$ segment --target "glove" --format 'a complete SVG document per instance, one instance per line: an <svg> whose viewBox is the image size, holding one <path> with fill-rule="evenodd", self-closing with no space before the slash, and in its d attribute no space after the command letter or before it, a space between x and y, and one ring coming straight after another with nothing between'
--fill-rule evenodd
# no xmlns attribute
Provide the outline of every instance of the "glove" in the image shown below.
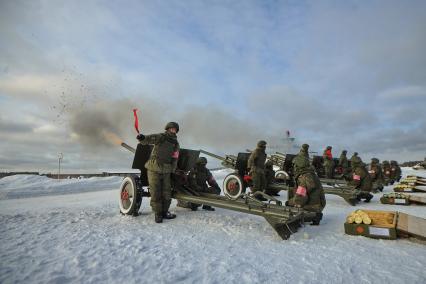
<svg viewBox="0 0 426 284"><path fill-rule="evenodd" d="M141 141L145 139L145 135L141 134L138 134L136 137L137 140Z"/></svg>

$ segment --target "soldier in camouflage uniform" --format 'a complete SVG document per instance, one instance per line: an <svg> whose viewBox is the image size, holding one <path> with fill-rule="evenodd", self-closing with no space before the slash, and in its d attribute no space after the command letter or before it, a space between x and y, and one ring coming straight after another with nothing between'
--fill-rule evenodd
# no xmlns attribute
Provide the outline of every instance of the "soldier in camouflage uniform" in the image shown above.
<svg viewBox="0 0 426 284"><path fill-rule="evenodd" d="M334 176L334 161L332 155L332 151L331 153L332 147L330 146L326 146L328 147L324 150L323 157L324 163L325 175L326 177L332 179Z"/></svg>
<svg viewBox="0 0 426 284"><path fill-rule="evenodd" d="M369 202L373 197L374 196L370 193L372 190L372 182L370 176L365 167L365 165L362 161L360 157L356 156L351 157L351 162L353 178L350 184L360 191L362 191L362 193L358 195L358 200L365 199L364 202Z"/></svg>
<svg viewBox="0 0 426 284"><path fill-rule="evenodd" d="M326 201L324 191L320 181L313 168L310 164L308 150L310 145L306 144L303 144L299 154L292 160L294 176L296 183L296 188L290 191L289 192L289 197L287 205L297 207L301 207L308 211L316 212L317 216L313 222L313 224L318 225L322 217L322 212L326 204Z"/></svg>
<svg viewBox="0 0 426 284"><path fill-rule="evenodd" d="M176 169L180 149L176 134L179 130L179 125L175 122L168 122L165 128L166 132L162 133L149 135L138 134L137 138L142 145L154 145L153 149L149 159L145 165L147 172L151 199L150 203L153 211L155 214L155 223L161 223L165 219L172 219L177 216L168 212L171 201L171 175Z"/></svg>
<svg viewBox="0 0 426 284"><path fill-rule="evenodd" d="M338 166L340 167L341 173L344 179L346 180L350 180L351 178L351 171L347 157L347 150L343 150L340 156Z"/></svg>
<svg viewBox="0 0 426 284"><path fill-rule="evenodd" d="M272 196L279 196L278 192L281 191L277 188L270 188L270 184L271 186L275 181L275 172L273 168L273 164L272 161L268 160L265 164L265 170L266 186L265 193Z"/></svg>
<svg viewBox="0 0 426 284"><path fill-rule="evenodd" d="M265 151L266 149L266 142L262 140L257 143L257 147L250 155L248 162L248 166L249 172L252 177L253 183L253 187L252 191L255 192L259 191L264 192L266 186L265 167L265 163L267 156ZM263 201L265 200L263 197L259 196L258 199Z"/></svg>
<svg viewBox="0 0 426 284"><path fill-rule="evenodd" d="M205 157L200 157L197 161L196 165L189 173L188 180L190 188L196 191L200 192L213 194L220 195L221 190L209 169L206 168L207 160ZM212 206L204 205L203 204L202 209L210 211L214 211L215 210Z"/></svg>
<svg viewBox="0 0 426 284"><path fill-rule="evenodd" d="M401 179L401 169L397 161L393 160L390 163L390 175L391 179L393 182L398 181Z"/></svg>
<svg viewBox="0 0 426 284"><path fill-rule="evenodd" d="M391 183L393 184L393 182L391 182L391 169L390 166L389 161L386 160L382 162L382 166L384 178L384 183L386 186L390 184Z"/></svg>
<svg viewBox="0 0 426 284"><path fill-rule="evenodd" d="M384 178L380 162L377 158L372 158L368 170L370 176L373 184L373 191L377 191L378 190L383 191Z"/></svg>

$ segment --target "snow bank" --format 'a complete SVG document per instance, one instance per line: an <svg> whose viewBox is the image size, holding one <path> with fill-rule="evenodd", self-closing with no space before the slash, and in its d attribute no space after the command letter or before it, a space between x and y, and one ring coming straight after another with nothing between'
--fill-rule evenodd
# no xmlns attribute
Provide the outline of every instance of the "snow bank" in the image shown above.
<svg viewBox="0 0 426 284"><path fill-rule="evenodd" d="M45 176L31 175L13 175L0 179L0 199L23 198L50 195L56 195L95 191L117 189L122 181L122 177L95 177L83 179L65 179L57 180L49 178Z"/></svg>

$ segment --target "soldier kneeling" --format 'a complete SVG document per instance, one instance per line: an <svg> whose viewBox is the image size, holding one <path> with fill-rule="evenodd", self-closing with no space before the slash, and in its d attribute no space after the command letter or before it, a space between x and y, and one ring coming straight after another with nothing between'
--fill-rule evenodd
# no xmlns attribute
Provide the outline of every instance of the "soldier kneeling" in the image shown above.
<svg viewBox="0 0 426 284"><path fill-rule="evenodd" d="M304 144L300 152L293 160L293 168L296 184L296 188L288 191L288 198L287 205L297 207L301 207L306 210L317 213L317 217L313 221L312 225L319 225L320 221L322 218L322 212L326 204L325 194L319 178L315 173L309 162L308 151L309 144Z"/></svg>
<svg viewBox="0 0 426 284"><path fill-rule="evenodd" d="M198 192L214 194L219 195L221 191L220 187L215 180L209 169L206 168L207 160L205 157L200 157L197 161L195 167L189 172L188 181L190 188ZM182 207L189 208L195 212L200 205L198 204L190 203L178 202L178 206ZM208 205L203 205L202 209L210 211L214 211L215 209Z"/></svg>
<svg viewBox="0 0 426 284"><path fill-rule="evenodd" d="M353 170L353 178L350 184L362 192L358 196L358 200L365 199L364 202L369 202L374 196L370 193L373 189L373 185L369 174L365 166L360 157L356 156L351 158L351 166Z"/></svg>

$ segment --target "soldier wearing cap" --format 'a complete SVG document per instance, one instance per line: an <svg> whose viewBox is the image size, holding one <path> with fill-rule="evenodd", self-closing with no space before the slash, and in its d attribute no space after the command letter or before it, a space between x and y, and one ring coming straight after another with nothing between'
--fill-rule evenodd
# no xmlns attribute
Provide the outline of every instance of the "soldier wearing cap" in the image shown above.
<svg viewBox="0 0 426 284"><path fill-rule="evenodd" d="M263 192L266 188L265 165L266 159L267 157L266 152L266 148L267 142L261 139L257 144L256 148L250 155L248 162L248 166L249 172L252 177L253 182L253 186L252 191L255 192L259 191ZM259 200L264 200L264 197L258 197Z"/></svg>
<svg viewBox="0 0 426 284"><path fill-rule="evenodd" d="M323 153L324 166L325 172L326 177L331 179L332 178L334 177L334 162L331 150L332 150L332 148L331 146L327 146Z"/></svg>
<svg viewBox="0 0 426 284"><path fill-rule="evenodd" d="M313 168L310 164L308 151L309 145L307 144L303 144L299 154L292 160L294 176L296 183L296 189L289 191L289 195L287 204L290 206L301 207L308 211L315 212L317 213L317 217L313 220L313 224L318 225L322 217L322 212L326 204L325 194L321 183Z"/></svg>
<svg viewBox="0 0 426 284"><path fill-rule="evenodd" d="M179 125L175 122L170 122L166 124L164 133L146 135L140 134L136 137L142 145L153 145L153 149L149 159L145 165L147 172L151 199L150 204L155 215L155 223L162 223L164 219L173 219L177 216L169 212L169 208L171 203L171 174L176 170L180 147L176 135L179 131Z"/></svg>

